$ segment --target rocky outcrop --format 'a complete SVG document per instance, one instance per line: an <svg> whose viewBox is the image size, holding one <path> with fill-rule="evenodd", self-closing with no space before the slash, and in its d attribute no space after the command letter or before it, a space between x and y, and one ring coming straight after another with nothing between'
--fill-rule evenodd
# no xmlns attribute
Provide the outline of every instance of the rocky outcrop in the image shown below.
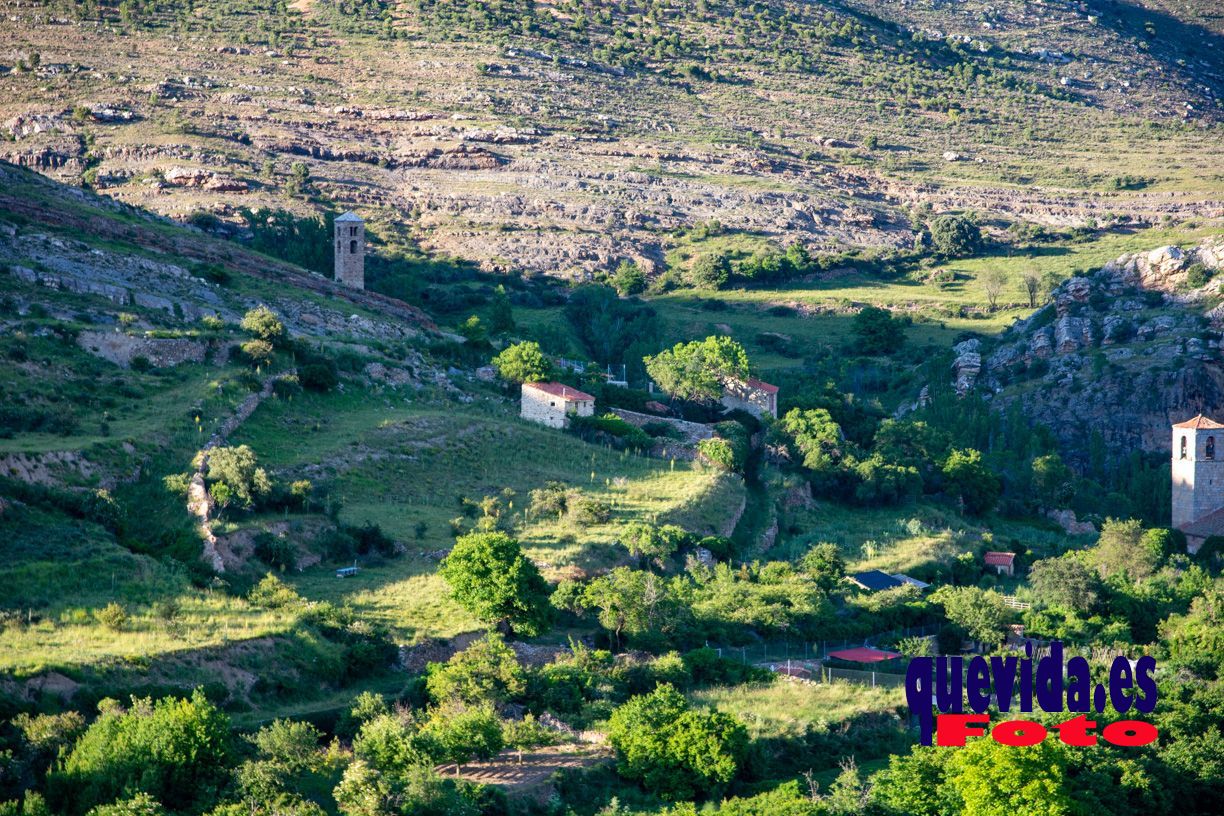
<svg viewBox="0 0 1224 816"><path fill-rule="evenodd" d="M1203 308L1220 294L1224 276L1224 239L1214 239L1189 248L1167 247L1124 255L1095 272L1067 279L1051 296L1052 302L993 341L968 340L955 345L952 377L958 394L974 389L1001 406L1019 402L1026 416L1047 426L1061 442L1065 458L1073 464L1084 464L1089 436L1098 433L1108 449L1128 454L1131 450L1168 451L1170 424L1197 413L1224 414L1224 361L1221 356L1224 308Z"/></svg>
<svg viewBox="0 0 1224 816"><path fill-rule="evenodd" d="M188 362L205 362L208 356L208 344L200 341L182 338L156 338L133 336L120 332L83 331L78 336L78 345L87 351L125 368L129 367L135 359L142 358L155 368L176 366Z"/></svg>

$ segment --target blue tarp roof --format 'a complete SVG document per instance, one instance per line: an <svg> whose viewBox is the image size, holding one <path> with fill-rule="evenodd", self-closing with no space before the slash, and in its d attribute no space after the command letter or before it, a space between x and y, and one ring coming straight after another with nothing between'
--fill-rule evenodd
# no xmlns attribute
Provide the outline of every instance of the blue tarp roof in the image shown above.
<svg viewBox="0 0 1224 816"><path fill-rule="evenodd" d="M879 570L870 570L857 573L850 576L852 580L870 591L876 591L895 588L904 584L901 580Z"/></svg>

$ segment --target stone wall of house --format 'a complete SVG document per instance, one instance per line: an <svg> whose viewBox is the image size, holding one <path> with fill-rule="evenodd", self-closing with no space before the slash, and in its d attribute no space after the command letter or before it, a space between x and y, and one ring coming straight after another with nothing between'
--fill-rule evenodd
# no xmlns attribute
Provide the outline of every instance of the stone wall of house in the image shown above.
<svg viewBox="0 0 1224 816"><path fill-rule="evenodd" d="M521 417L528 420L556 428L564 428L567 423L564 401L557 397L524 385L522 389L521 406ZM593 405L591 411L584 415L589 415L593 410Z"/></svg>
<svg viewBox="0 0 1224 816"><path fill-rule="evenodd" d="M761 390L752 388L744 384L731 382L726 385L720 403L730 410L744 410L758 417L767 415L776 417L776 403L773 395Z"/></svg>

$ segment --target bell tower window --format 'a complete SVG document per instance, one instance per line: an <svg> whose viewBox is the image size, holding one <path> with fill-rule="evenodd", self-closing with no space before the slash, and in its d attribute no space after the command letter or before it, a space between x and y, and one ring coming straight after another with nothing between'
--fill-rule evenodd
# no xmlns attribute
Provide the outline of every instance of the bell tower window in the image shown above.
<svg viewBox="0 0 1224 816"><path fill-rule="evenodd" d="M1211 460L1214 459L1215 453L1215 443L1214 436L1209 436L1206 441L1205 448L1205 459Z"/></svg>
<svg viewBox="0 0 1224 816"><path fill-rule="evenodd" d="M1187 459L1187 437L1183 435L1180 442L1180 459Z"/></svg>

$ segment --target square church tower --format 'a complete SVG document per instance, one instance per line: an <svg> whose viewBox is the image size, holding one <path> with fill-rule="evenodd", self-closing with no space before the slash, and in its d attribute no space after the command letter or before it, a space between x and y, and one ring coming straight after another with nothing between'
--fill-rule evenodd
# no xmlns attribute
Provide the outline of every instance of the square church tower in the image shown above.
<svg viewBox="0 0 1224 816"><path fill-rule="evenodd" d="M335 218L335 256L334 277L337 282L358 289L364 289L364 273L365 229L363 220L353 212L349 211Z"/></svg>
<svg viewBox="0 0 1224 816"><path fill-rule="evenodd" d="M1173 425L1171 474L1172 478L1172 527L1183 529L1224 508L1224 425L1200 414L1192 419Z"/></svg>

